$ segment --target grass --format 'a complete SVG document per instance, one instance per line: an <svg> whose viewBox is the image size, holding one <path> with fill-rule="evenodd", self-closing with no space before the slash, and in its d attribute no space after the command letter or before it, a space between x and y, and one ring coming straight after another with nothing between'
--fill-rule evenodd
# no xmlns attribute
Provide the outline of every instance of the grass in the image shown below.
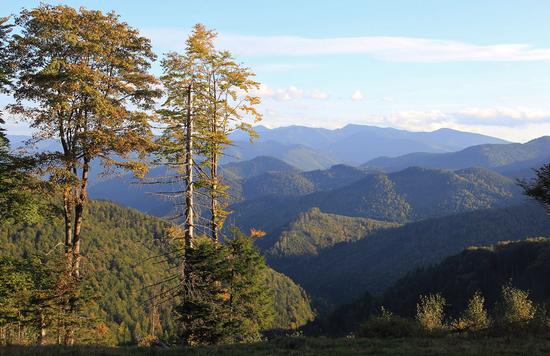
<svg viewBox="0 0 550 356"><path fill-rule="evenodd" d="M375 339L340 339L291 337L276 339L261 343L205 347L189 348L174 347L170 349L127 347L76 346L72 347L56 346L8 346L0 347L0 355L35 355L39 356L62 355L103 355L107 356L146 355L223 355L282 355L286 356L295 355L423 355L528 355L532 356L550 354L550 340L541 338L484 338L476 339L457 337L433 338Z"/></svg>

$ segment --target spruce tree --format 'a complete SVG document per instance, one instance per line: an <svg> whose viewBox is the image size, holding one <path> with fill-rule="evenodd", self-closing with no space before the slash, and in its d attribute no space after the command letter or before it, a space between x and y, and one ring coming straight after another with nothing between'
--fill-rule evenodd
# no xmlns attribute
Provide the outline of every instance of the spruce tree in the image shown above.
<svg viewBox="0 0 550 356"><path fill-rule="evenodd" d="M258 341L261 337L261 332L271 326L273 321L273 301L270 287L267 282L267 266L264 259L254 245L252 238L233 228L233 237L221 245L206 237L199 238L188 256L193 275L193 284L190 291L177 308L182 328L181 336L185 344L191 345L229 343Z"/></svg>

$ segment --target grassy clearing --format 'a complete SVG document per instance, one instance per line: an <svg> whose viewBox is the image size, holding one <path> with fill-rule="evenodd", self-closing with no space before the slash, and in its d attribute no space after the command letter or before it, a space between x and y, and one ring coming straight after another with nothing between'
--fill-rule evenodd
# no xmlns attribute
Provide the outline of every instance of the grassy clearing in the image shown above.
<svg viewBox="0 0 550 356"><path fill-rule="evenodd" d="M550 354L550 340L538 338L524 338L518 339L496 338L469 339L457 337L435 338L373 339L344 339L310 338L295 337L297 338L281 338L262 343L193 348L189 349L177 348L168 349L152 348L122 347L112 348L89 346L76 346L71 348L59 346L14 346L0 347L0 355L35 355L39 356L62 355L113 355L117 356L136 355L253 355L328 355L456 355L528 355L532 356Z"/></svg>

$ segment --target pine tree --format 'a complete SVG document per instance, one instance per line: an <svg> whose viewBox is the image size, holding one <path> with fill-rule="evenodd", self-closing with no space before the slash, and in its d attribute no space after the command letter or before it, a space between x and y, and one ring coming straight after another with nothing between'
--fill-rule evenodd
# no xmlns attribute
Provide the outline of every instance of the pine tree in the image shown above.
<svg viewBox="0 0 550 356"><path fill-rule="evenodd" d="M227 289L229 294L230 321L233 341L240 342L254 342L259 340L261 336L261 331L266 329L272 325L274 317L273 312L273 299L270 288L267 283L268 268L263 257L255 246L252 238L233 228L233 238L226 243L230 260L229 280Z"/></svg>
<svg viewBox="0 0 550 356"><path fill-rule="evenodd" d="M208 237L200 237L188 257L193 274L193 287L177 309L182 327L182 340L188 345L212 344L259 341L262 331L271 326L273 319L273 302L270 288L267 282L267 267L263 258L254 245L253 240L239 231L233 230L234 235L232 239L223 244L218 244Z"/></svg>
<svg viewBox="0 0 550 356"><path fill-rule="evenodd" d="M200 169L200 163L196 158L195 149L204 127L204 100L205 76L202 59L206 55L212 51L211 34L200 27L196 26L186 43L186 49L184 54L168 53L162 62L163 74L161 78L166 94L166 99L161 110L159 110L160 121L164 126L162 135L158 143L162 162L176 171L176 175L155 179L157 183L181 183L176 192L165 192L169 197L175 200L177 207L183 206L184 210L182 214L177 213L175 219L183 218L183 231L182 282L185 286L190 283L188 274L185 270L186 253L192 248L197 222L198 209L195 197L195 188L203 186L201 178L194 172Z"/></svg>

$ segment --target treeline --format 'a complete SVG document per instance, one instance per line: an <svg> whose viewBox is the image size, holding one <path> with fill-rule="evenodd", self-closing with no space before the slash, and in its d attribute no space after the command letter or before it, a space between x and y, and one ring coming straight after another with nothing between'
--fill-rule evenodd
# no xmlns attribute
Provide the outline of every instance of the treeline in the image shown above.
<svg viewBox="0 0 550 356"><path fill-rule="evenodd" d="M216 33L197 23L187 41L183 53L169 52L161 62L163 74L157 79L149 70L156 59L150 41L113 13L44 4L32 9L24 9L17 16L0 20L1 89L15 100L6 110L25 121L36 130L32 140L56 139L62 150L41 153L31 157L13 157L2 135L1 198L4 223L61 217L63 223L62 240L50 250L32 251L21 260L5 259L6 278L1 303L7 309L0 322L8 334L3 340L32 341L33 337L20 334L33 331L40 343L63 343L69 345L90 339L85 327L103 316L92 313L86 305L95 302L94 293L105 293L89 282L94 270L87 268L92 248L84 233L91 222L87 213L89 176L125 169L143 179L151 164L168 166L170 174L143 182L149 184L170 184L174 190L158 193L173 201L176 213L162 237L167 246L156 256L175 264L168 277L153 284L159 291L148 301L151 319L158 318L158 306L168 302L173 310L174 335L180 343L191 345L259 340L262 330L271 325L273 306L265 263L251 241L264 233L252 230L249 237L236 230L222 230L228 211L229 189L218 173L220 159L231 142L228 134L238 129L255 137L252 125L262 119L256 107L261 100L253 93L259 86L252 71L238 63L229 52L215 49ZM121 326L122 340L135 339L138 327L127 337L127 330ZM155 124L163 129L158 139L151 130ZM119 268L115 259L107 269L111 273ZM51 216L45 216L41 205L50 206ZM105 170L93 171L99 161ZM17 339L11 334L15 324L18 330ZM147 288L145 281L138 281L140 287ZM36 189L43 185L48 193ZM57 258L43 258L53 253ZM48 184L40 182L46 176ZM56 261L51 267L46 261ZM149 329L157 323L151 320Z"/></svg>

